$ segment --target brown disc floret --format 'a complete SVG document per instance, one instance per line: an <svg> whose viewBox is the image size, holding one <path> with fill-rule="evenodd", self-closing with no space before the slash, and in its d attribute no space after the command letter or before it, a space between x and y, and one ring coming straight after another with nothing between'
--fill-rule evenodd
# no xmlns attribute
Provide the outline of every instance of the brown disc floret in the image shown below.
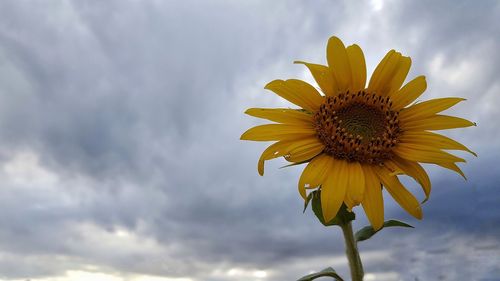
<svg viewBox="0 0 500 281"><path fill-rule="evenodd" d="M333 156L338 159L344 159L348 161L357 161L362 163L379 164L388 159L393 157L392 149L398 141L399 130L398 112L391 109L392 103L389 97L385 97L364 91L360 91L356 93L351 93L348 91L335 96L327 96L324 102L320 107L319 111L314 114L315 125L318 137L324 144L325 148L324 152Z"/></svg>

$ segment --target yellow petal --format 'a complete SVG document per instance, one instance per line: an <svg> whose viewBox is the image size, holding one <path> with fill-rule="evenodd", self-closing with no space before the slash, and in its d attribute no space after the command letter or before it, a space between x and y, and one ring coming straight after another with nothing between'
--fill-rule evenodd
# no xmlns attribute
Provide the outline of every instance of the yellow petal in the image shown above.
<svg viewBox="0 0 500 281"><path fill-rule="evenodd" d="M313 188L318 186L324 183L328 173L332 166L333 161L333 157L323 154L316 157L310 161L302 173L298 183L298 187L300 195L302 196L304 200L307 198L306 193L306 188Z"/></svg>
<svg viewBox="0 0 500 281"><path fill-rule="evenodd" d="M395 73L397 72L401 57L402 57L400 53L393 50L390 50L384 58L375 69L373 74L370 80L368 88L369 92L374 92L380 95L384 95L388 94L388 91Z"/></svg>
<svg viewBox="0 0 500 281"><path fill-rule="evenodd" d="M316 138L312 138L313 141L312 141L306 145L304 145L296 147L291 146L289 149L288 153L285 157L286 160L292 162L302 162L310 159L314 157L323 151L325 146L322 142L321 142Z"/></svg>
<svg viewBox="0 0 500 281"><path fill-rule="evenodd" d="M324 98L319 93L314 87L303 81L295 79L290 79L285 81L281 80L275 80L267 84L264 88L274 92L285 99L307 110L314 112L318 110Z"/></svg>
<svg viewBox="0 0 500 281"><path fill-rule="evenodd" d="M251 108L247 110L246 109L245 113L251 116L268 120L280 123L299 123L312 124L313 120L312 115L305 112L301 110L280 108L273 109L263 108Z"/></svg>
<svg viewBox="0 0 500 281"><path fill-rule="evenodd" d="M426 90L427 84L424 76L419 76L414 79L408 83L402 88L398 91L391 94L391 99L393 102L393 107L396 111L408 105L414 101Z"/></svg>
<svg viewBox="0 0 500 281"><path fill-rule="evenodd" d="M359 162L350 162L347 164L348 174L348 189L346 195L352 202L352 206L351 208L361 203L363 198L365 187L365 178L363 172L363 168Z"/></svg>
<svg viewBox="0 0 500 281"><path fill-rule="evenodd" d="M455 105L460 102L466 100L462 98L438 98L415 104L407 108L403 109L400 113L400 120L407 121L430 117L437 113L441 112Z"/></svg>
<svg viewBox="0 0 500 281"><path fill-rule="evenodd" d="M382 71L385 67L389 60L391 58L396 54L395 50L390 50L384 57L377 66L374 71L370 79L368 86L369 91L373 91L376 88L378 88L380 77Z"/></svg>
<svg viewBox="0 0 500 281"><path fill-rule="evenodd" d="M311 125L310 127L297 125L285 124L268 124L264 125L260 125L252 128L243 133L240 140L266 141L298 139L316 135L316 131Z"/></svg>
<svg viewBox="0 0 500 281"><path fill-rule="evenodd" d="M264 162L267 160L273 159L287 154L287 150L286 149L290 144L290 142L286 141L280 141L271 145L263 151L260 158L258 162L258 171L261 176L264 174Z"/></svg>
<svg viewBox="0 0 500 281"><path fill-rule="evenodd" d="M411 66L411 58L409 57L401 56L398 65L395 70L391 81L388 85L386 89L385 86L382 91L383 92L391 96L391 95L399 90L403 84L403 83L406 78Z"/></svg>
<svg viewBox="0 0 500 281"><path fill-rule="evenodd" d="M425 130L441 130L475 126L476 124L468 120L461 118L452 116L442 115L433 115L433 116L421 119L406 121L407 122L401 121L401 126L403 130L407 131L414 130L412 131Z"/></svg>
<svg viewBox="0 0 500 281"><path fill-rule="evenodd" d="M427 131L408 131L399 136L399 140L403 143L415 144L420 145L424 145L440 149L453 150L459 150L466 151L472 154L472 155L477 156L477 154L462 144L454 140L443 135Z"/></svg>
<svg viewBox="0 0 500 281"><path fill-rule="evenodd" d="M352 212L352 210L355 206L354 201L352 201L350 197L347 194L348 190L347 192L347 189L344 197L344 203L346 206L348 211L351 212Z"/></svg>
<svg viewBox="0 0 500 281"><path fill-rule="evenodd" d="M316 137L289 141L280 141L273 144L264 150L258 162L258 171L260 175L264 175L264 162L275 158L289 155L292 150L295 153L302 152L303 154L313 149L316 144L321 144ZM318 154L316 154L308 158L309 159Z"/></svg>
<svg viewBox="0 0 500 281"><path fill-rule="evenodd" d="M346 50L348 57L351 70L352 82L352 86L350 90L353 92L357 92L365 89L366 79L366 65L364 55L361 48L355 44L346 48Z"/></svg>
<svg viewBox="0 0 500 281"><path fill-rule="evenodd" d="M327 47L327 58L328 64L330 68L334 75L338 87L340 91L344 91L348 89L351 84L351 70L347 53L346 49L344 45L340 39L336 37L331 37L328 42Z"/></svg>
<svg viewBox="0 0 500 281"><path fill-rule="evenodd" d="M373 228L377 230L381 228L384 222L384 211L382 191L382 187L379 179L375 173L372 169L370 165L363 165L363 169L365 178L365 187L364 196L362 202L362 206Z"/></svg>
<svg viewBox="0 0 500 281"><path fill-rule="evenodd" d="M321 201L322 209L324 220L328 222L334 218L343 202L347 188L348 181L347 172L347 162L342 160L337 160L332 158L332 166L329 171L324 183L321 188Z"/></svg>
<svg viewBox="0 0 500 281"><path fill-rule="evenodd" d="M421 165L416 162L403 159L399 157L393 157L393 159L386 161L389 167L391 162L392 163L405 174L411 177L420 184L424 192L426 197L424 202L428 200L431 190L431 182L428 175Z"/></svg>
<svg viewBox="0 0 500 281"><path fill-rule="evenodd" d="M334 76L330 69L326 66L318 64L309 63L301 61L296 61L293 63L300 64L304 64L310 71L313 77L322 91L325 95L330 96L336 95L338 90L337 83L335 80Z"/></svg>
<svg viewBox="0 0 500 281"><path fill-rule="evenodd" d="M402 158L416 162L427 163L455 162L465 162L465 160L453 155L446 152L435 149L430 149L424 146L412 145L404 143L399 143L393 150L395 154Z"/></svg>
<svg viewBox="0 0 500 281"><path fill-rule="evenodd" d="M440 163L436 164L447 169L454 171L460 175L466 180L468 180L467 179L464 173L455 163L450 162L448 163Z"/></svg>
<svg viewBox="0 0 500 281"><path fill-rule="evenodd" d="M422 219L422 212L421 207L417 199L404 187L396 176L389 175L391 172L384 167L374 166L376 172L386 189L400 206L413 216L418 219Z"/></svg>

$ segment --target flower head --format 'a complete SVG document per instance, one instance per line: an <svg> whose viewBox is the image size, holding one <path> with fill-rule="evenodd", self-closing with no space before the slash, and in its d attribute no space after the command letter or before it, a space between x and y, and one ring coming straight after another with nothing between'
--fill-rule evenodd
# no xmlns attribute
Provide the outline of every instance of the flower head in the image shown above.
<svg viewBox="0 0 500 281"><path fill-rule="evenodd" d="M277 123L257 126L250 129L241 136L242 140L265 141L276 141L263 152L258 163L258 171L262 176L264 171L264 161L280 157L294 163L308 163L299 180L298 188L302 198L307 199L307 189L320 188L322 210L325 221L333 220L343 202L349 209L361 204L374 228L379 230L384 220L384 212L382 192L383 187L410 215L422 219L421 205L399 180L397 175L407 175L413 178L421 185L427 200L432 189L428 175L419 163L432 163L464 175L456 163L466 161L443 150L464 150L476 155L463 145L449 138L431 131L473 126L472 122L461 118L439 114L465 99L459 98L441 98L420 102L414 102L426 90L426 81L424 76L417 77L402 87L410 68L411 59L393 50L389 51L376 68L366 87L366 67L363 52L358 45L345 46L338 37L331 37L328 42L327 51L328 66L297 61L307 67L316 81L322 93L306 82L294 79L272 81L264 87L301 108L297 109L282 108L274 109L252 108L245 111L249 115L270 120Z"/></svg>

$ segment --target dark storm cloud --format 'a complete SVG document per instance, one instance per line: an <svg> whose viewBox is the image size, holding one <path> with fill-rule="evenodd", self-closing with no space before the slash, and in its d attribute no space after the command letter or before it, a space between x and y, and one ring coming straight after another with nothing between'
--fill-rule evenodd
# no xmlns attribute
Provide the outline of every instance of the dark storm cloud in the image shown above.
<svg viewBox="0 0 500 281"><path fill-rule="evenodd" d="M500 12L496 2L382 3L321 2L305 5L299 2L165 2L111 1L100 3L78 1L33 3L18 1L0 3L0 123L1 161L7 166L20 152L36 156L34 178L56 178L50 180L19 183L15 171L26 168L4 169L0 203L7 210L0 215L1 278L30 278L55 275L90 264L127 273L156 274L169 277L191 277L197 280L226 280L225 272L233 268L268 269L273 280L290 280L307 271L322 269L329 261L307 263L323 256L342 257L342 245L338 231L323 229L309 212L303 215L296 189L296 181L300 168L277 169L283 162L268 163L265 178L256 175L256 160L264 145L239 142L239 134L258 121L242 115L245 108L255 106L283 106L282 101L262 89L264 83L276 78L301 77L304 69L291 63L295 58L324 63L324 46L329 36L336 33L349 44L358 42L365 51L370 70L390 47L400 49L414 59L412 75L427 74L430 87L425 97L462 96L470 99L455 111L478 122L479 127L451 134L458 137L482 155L500 144L485 141L497 137L500 131L488 121L499 114L488 105L497 102L499 56L495 51L499 45L500 32L494 23ZM405 230L391 230L363 246L374 258L367 261L368 272L385 272L421 278L440 269L435 267L429 273L419 255L437 251L434 243L412 253L399 250L402 244L421 244L438 233L442 242L453 234L457 245L468 244L476 237L484 238L497 248L499 229L491 223L499 221L498 196L494 196L498 169L493 155L477 158L467 157L473 167L464 168L470 179L464 183L459 177L433 169L434 193L424 208L426 219L420 223L408 218L391 200L387 200L387 217L406 218L418 227L411 235ZM485 265L483 278L498 268L493 265ZM121 244L114 235L120 231L128 233ZM459 270L463 261L452 259L451 268ZM418 267L398 263L419 260ZM285 270L288 264L295 264L297 272ZM446 257L458 254L447 249ZM58 256L65 257L64 262L55 262ZM361 214L359 226L366 222ZM380 248L380 244L396 249Z"/></svg>
<svg viewBox="0 0 500 281"><path fill-rule="evenodd" d="M91 177L85 187L94 191L81 198L75 183L49 192L69 192L77 203L67 206L56 204L40 210L30 206L55 204L50 198L32 198L30 194L13 196L18 201L30 202L21 211L18 202L7 205L11 211L4 216L6 250L28 254L59 254L71 256L87 256L85 251L72 248L70 242L84 239L73 235L70 222L93 222L108 230L120 224L134 231L137 221L146 221L149 234L167 244L185 244L182 255L187 261L198 255L210 260L210 253L226 252L219 260L231 260L233 255L242 254L240 247L249 248L259 245L250 230L262 228L261 218L274 207L276 202L252 202L250 194L265 195L270 189L247 192L250 175L241 171L254 170L254 164L244 164L238 156L255 155L242 150L238 137L241 132L240 121L233 116L241 116L242 109L233 99L241 91L234 81L236 76L255 73L257 64L266 69L266 57L277 52L274 46L294 40L273 35L282 24L274 25L270 12L262 12L260 6L229 6L215 3L193 13L200 4L190 3L180 6L128 3L124 7L121 1L98 7L74 2L49 7L38 6L35 13L24 3L6 3L2 10L6 12L1 35L4 64L10 74L20 81L2 94L4 132L2 136L4 151L29 150L38 155L42 164L65 179L76 177ZM134 258L124 255L105 262L123 269L141 270L119 260ZM239 220L222 238L219 230L231 220ZM97 246L93 256L85 257L94 263L100 263L100 250ZM252 254L234 258L253 262ZM240 82L247 86L256 78L245 78ZM258 21L248 10L262 13ZM17 236L22 238L18 244L9 242ZM231 9L232 13L218 14L222 9ZM16 225L27 228L27 233L22 232ZM268 230L267 241L275 235ZM133 192L124 182L135 186ZM4 85L14 84L5 78ZM155 205L157 197L164 201ZM10 275L6 265L4 274ZM166 273L159 268L155 273Z"/></svg>

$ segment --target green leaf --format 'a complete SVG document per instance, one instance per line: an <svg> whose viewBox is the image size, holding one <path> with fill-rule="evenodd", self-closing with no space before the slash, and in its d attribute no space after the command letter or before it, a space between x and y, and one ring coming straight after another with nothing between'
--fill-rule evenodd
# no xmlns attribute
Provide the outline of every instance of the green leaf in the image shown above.
<svg viewBox="0 0 500 281"><path fill-rule="evenodd" d="M279 167L281 169L294 166L304 164L310 162L312 159L313 158L299 162L294 162L294 163Z"/></svg>
<svg viewBox="0 0 500 281"><path fill-rule="evenodd" d="M321 189L311 192L312 196L312 208L314 213L318 219L323 225L328 226L344 224L355 219L355 213L348 211L346 205L343 203L337 214L335 218L328 222L325 222L323 217L321 203Z"/></svg>
<svg viewBox="0 0 500 281"><path fill-rule="evenodd" d="M366 240L370 238L375 234L384 228L391 227L403 227L414 228L414 227L406 223L396 220L391 220L384 222L383 226L378 230L374 230L372 226L368 226L364 227L355 233L355 238L357 242Z"/></svg>
<svg viewBox="0 0 500 281"><path fill-rule="evenodd" d="M317 278L324 277L331 277L338 281L344 281L336 272L333 268L329 267L319 272L310 274L303 277L296 281L311 281Z"/></svg>
<svg viewBox="0 0 500 281"><path fill-rule="evenodd" d="M304 207L303 212L304 214L306 210L311 199L312 199L313 195L314 192L311 192L307 197L304 203Z"/></svg>

